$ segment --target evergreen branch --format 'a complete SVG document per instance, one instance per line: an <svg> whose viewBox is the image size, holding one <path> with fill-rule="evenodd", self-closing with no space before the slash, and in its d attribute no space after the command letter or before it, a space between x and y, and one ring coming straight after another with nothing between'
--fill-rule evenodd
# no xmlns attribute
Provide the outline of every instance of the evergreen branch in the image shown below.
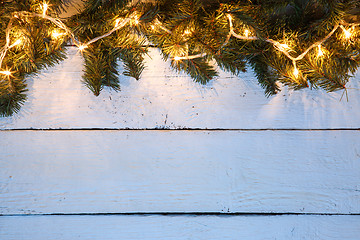
<svg viewBox="0 0 360 240"><path fill-rule="evenodd" d="M200 58L195 58L197 59L189 59L177 61L171 61L171 64L173 68L180 72L184 72L190 75L194 80L194 81L198 82L202 84L206 84L207 83L215 77L219 75L218 74L214 68L214 67L205 62L204 60Z"/></svg>
<svg viewBox="0 0 360 240"><path fill-rule="evenodd" d="M125 71L122 73L126 76L129 76L134 78L137 80L139 80L142 73L145 67L143 61L144 59L141 52L135 50L129 49L125 49L121 50L120 58L123 62Z"/></svg>
<svg viewBox="0 0 360 240"><path fill-rule="evenodd" d="M27 75L56 64L65 58L64 45L69 38L83 52L85 60L84 82L97 96L104 87L120 90L117 70L118 58L123 61L125 70L124 74L139 79L144 68L143 55L147 50L143 46L146 40L160 49L165 59L172 58L172 66L179 71L188 73L195 81L205 84L218 74L209 62L214 59L220 68L235 74L245 70L245 61L250 64L267 96L274 94L280 90L277 81L297 90L306 87L320 87L328 91L343 89L351 76L360 66L360 3L355 0L290 0L286 1L276 0L261 1L257 0L239 0L235 1L219 0L160 0L155 3L140 3L130 4L130 0L87 0L83 11L77 14L64 23L57 15L65 4L64 0L37 1L33 0L0 1L0 98L1 103L0 112L6 115L18 110L25 98L26 83L22 80Z"/></svg>
<svg viewBox="0 0 360 240"><path fill-rule="evenodd" d="M96 44L93 48L87 50L84 54L85 64L85 68L83 78L83 83L92 91L95 96L98 96L104 87L110 87L115 90L120 90L118 74L117 69L116 71L117 65L116 58L119 54L118 50L114 49L110 49L100 44Z"/></svg>
<svg viewBox="0 0 360 240"><path fill-rule="evenodd" d="M261 86L265 91L265 95L268 97L272 95L274 95L280 91L280 89L277 83L279 76L275 74L274 73L274 72L270 70L269 66L262 55L258 55L255 57L250 58L249 57L248 62L252 68L257 78L259 83Z"/></svg>
<svg viewBox="0 0 360 240"><path fill-rule="evenodd" d="M19 111L21 107L24 103L26 101L27 97L25 93L27 91L25 82L24 81L24 76L12 76L8 77L0 77L0 117L6 117L10 116Z"/></svg>

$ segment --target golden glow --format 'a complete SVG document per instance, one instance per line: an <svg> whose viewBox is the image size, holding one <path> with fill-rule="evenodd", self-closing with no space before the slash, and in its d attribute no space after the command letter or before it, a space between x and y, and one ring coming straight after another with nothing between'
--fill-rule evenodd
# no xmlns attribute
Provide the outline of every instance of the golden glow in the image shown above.
<svg viewBox="0 0 360 240"><path fill-rule="evenodd" d="M43 9L43 16L46 16L46 12L49 6L46 2L44 2L42 7Z"/></svg>
<svg viewBox="0 0 360 240"><path fill-rule="evenodd" d="M186 30L185 29L184 34L187 35L191 34L191 31L190 30Z"/></svg>
<svg viewBox="0 0 360 240"><path fill-rule="evenodd" d="M21 39L18 39L18 41L17 39L15 43L14 41L14 45L18 45L22 42Z"/></svg>
<svg viewBox="0 0 360 240"><path fill-rule="evenodd" d="M115 27L117 27L121 21L125 20L121 18L119 18L115 20Z"/></svg>
<svg viewBox="0 0 360 240"><path fill-rule="evenodd" d="M4 70L6 71L0 71L0 74L6 75L7 76L11 76L12 74L12 72L8 70Z"/></svg>
<svg viewBox="0 0 360 240"><path fill-rule="evenodd" d="M175 59L173 60L177 61L181 60L181 57L177 56L173 58Z"/></svg>
<svg viewBox="0 0 360 240"><path fill-rule="evenodd" d="M9 46L9 50L10 49L22 43L22 41L23 40L19 39L17 40L13 43L13 44Z"/></svg>
<svg viewBox="0 0 360 240"><path fill-rule="evenodd" d="M250 31L247 29L245 29L244 34L246 37L249 37Z"/></svg>
<svg viewBox="0 0 360 240"><path fill-rule="evenodd" d="M82 45L78 46L78 48L81 52L82 51L86 48L87 48L87 45Z"/></svg>
<svg viewBox="0 0 360 240"><path fill-rule="evenodd" d="M299 71L295 63L294 64L294 68L293 73L296 78L299 76Z"/></svg>
<svg viewBox="0 0 360 240"><path fill-rule="evenodd" d="M274 42L275 47L280 51L283 52L290 49L289 45L285 43L282 44L278 42Z"/></svg>
<svg viewBox="0 0 360 240"><path fill-rule="evenodd" d="M279 44L279 48L284 50L285 49L290 49L290 48L286 43L284 44Z"/></svg>
<svg viewBox="0 0 360 240"><path fill-rule="evenodd" d="M22 43L22 41L23 40L19 39L16 41L15 42L13 45L14 46L18 45Z"/></svg>
<svg viewBox="0 0 360 240"><path fill-rule="evenodd" d="M323 53L321 45L318 45L318 55L316 56L321 57L324 55L324 51Z"/></svg>
<svg viewBox="0 0 360 240"><path fill-rule="evenodd" d="M352 33L350 32L351 31L344 28L342 28L344 32L344 35L346 39L350 39L352 35Z"/></svg>
<svg viewBox="0 0 360 240"><path fill-rule="evenodd" d="M61 36L65 34L63 33L61 33L56 30L53 30L51 34L52 38L57 39Z"/></svg>

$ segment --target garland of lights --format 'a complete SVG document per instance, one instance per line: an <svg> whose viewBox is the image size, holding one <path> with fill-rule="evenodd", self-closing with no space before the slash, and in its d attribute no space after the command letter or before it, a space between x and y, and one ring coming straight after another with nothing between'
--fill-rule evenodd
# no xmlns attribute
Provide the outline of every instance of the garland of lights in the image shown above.
<svg viewBox="0 0 360 240"><path fill-rule="evenodd" d="M97 97L104 86L116 90L120 89L116 68L118 59L122 60L126 75L139 79L143 68L143 56L149 46L159 47L165 60L170 58L172 67L179 71L183 71L190 75L194 80L203 84L217 76L217 72L209 61L214 60L221 69L236 75L245 70L247 65L252 68L267 96L278 93L280 89L277 83L280 82L296 90L306 87L320 87L330 92L342 89L347 93L346 84L350 76L348 72L354 73L360 65L360 36L359 27L360 13L357 20L349 20L346 14L346 3L349 10L360 5L349 0L321 1L323 13L330 10L331 14L309 20L316 28L315 32L308 24L302 29L286 24L288 33L277 31L276 25L268 13L285 6L282 0L276 1L276 6L268 2L255 5L268 8L258 12L254 4L221 0L212 0L208 3L204 0L159 0L154 4L132 6L128 0L87 0L85 10L64 21L56 15L64 4L63 0L51 0L40 2L26 0L18 4L14 1L6 2L0 1L5 6L14 5L2 16L4 37L0 37L0 42L4 44L0 51L0 116L9 116L18 111L26 98L26 89L25 76L44 67L52 66L65 58L63 46L70 41L82 54L85 60L83 82ZM39 31L35 29L46 25L46 30ZM318 0L308 0L312 4L319 4ZM311 37L304 37L307 33Z"/></svg>
<svg viewBox="0 0 360 240"><path fill-rule="evenodd" d="M51 17L46 14L49 6L45 1L42 6L42 14L23 12L15 13L13 18L9 22L6 32L6 45L0 50L0 73L9 77L12 73L10 69L2 69L2 62L8 50L16 46L21 44L22 40L18 39L12 44L10 46L10 32L13 19L16 18L27 15L29 17L41 17L52 22L65 32L66 34L60 33L56 30L53 31L52 35L56 38L62 35L68 35L71 39L81 52L85 50L89 45L101 39L110 35L114 32L124 27L127 23L131 22L136 25L140 23L138 13L134 12L129 18L122 19L118 19L115 21L115 25L113 29L105 34L90 40L88 42L84 43L79 42L72 31L58 18ZM332 36L339 27L343 30L345 40L350 40L352 36L352 28L360 24L352 24L344 23L344 25L336 25L328 35L321 40L313 44L302 53L296 57L291 56L290 52L291 48L285 43L281 43L271 39L266 39L265 41L273 44L274 48L281 52L291 60L292 60L294 67L293 73L295 77L298 77L300 73L296 65L296 62L303 59L309 51L317 47L318 51L317 57L321 57L325 55L321 45L323 43ZM231 14L226 14L229 22L229 33L222 47L226 46L232 36L239 39L248 41L259 40L259 38L255 36L251 36L251 32L248 28L244 30L244 35L240 35L234 32ZM178 56L174 56L173 59L177 61L183 60L187 60L204 57L206 54L196 54L198 55ZM162 26L160 21L155 20L155 25L152 25L152 28L159 27L167 32L171 34L171 30L167 29L166 27ZM190 33L185 31L185 35Z"/></svg>

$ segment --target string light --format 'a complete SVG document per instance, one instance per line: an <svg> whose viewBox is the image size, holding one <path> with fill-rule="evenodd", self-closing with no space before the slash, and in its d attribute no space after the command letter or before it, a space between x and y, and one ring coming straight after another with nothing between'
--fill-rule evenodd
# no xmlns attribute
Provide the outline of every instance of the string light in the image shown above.
<svg viewBox="0 0 360 240"><path fill-rule="evenodd" d="M273 44L275 48L287 56L291 60L293 61L294 67L294 74L297 78L299 75L299 71L296 65L296 61L303 59L310 50L315 47L318 47L318 57L323 56L324 54L321 48L321 44L330 38L340 26L343 29L348 39L351 37L351 33L345 29L342 25L336 25L333 29L325 38L318 42L313 44L309 47L301 54L296 57L291 56L288 50L291 49L289 45L285 43L281 43L277 41L270 39L266 39L265 41ZM244 36L239 35L235 33L233 29L232 18L231 14L226 14L229 21L229 25L230 29L229 33L225 41L220 48L222 48L228 44L231 37L232 36L239 39L246 40L260 40L255 36L249 37L250 30L246 29L244 31ZM182 57L175 57L174 60L189 59L197 58L202 57L207 55L205 54L199 54L190 56Z"/></svg>
<svg viewBox="0 0 360 240"><path fill-rule="evenodd" d="M316 43L313 44L309 47L302 53L296 57L291 56L288 50L292 49L285 43L281 43L271 39L265 39L265 41L273 44L275 48L281 52L285 55L291 60L293 61L294 65L294 75L297 76L299 75L299 71L296 66L296 61L302 60L311 49L320 45L331 37L340 26L344 31L347 38L351 38L351 34L352 33L347 30L341 25L336 25L330 33L324 38L320 41ZM239 35L235 33L233 29L232 18L231 14L226 14L227 19L228 17L230 31L225 41L221 46L219 50L228 44L231 37L232 36L239 39L246 40L259 40L259 38L255 36L250 37L249 38L248 33L245 29L244 34L244 36ZM201 56L199 54L193 56L181 57L181 59L189 59ZM358 24L351 24L349 25L356 26L360 24ZM320 52L319 50L318 54L324 54L323 52L319 53ZM204 56L206 55L201 55Z"/></svg>
<svg viewBox="0 0 360 240"><path fill-rule="evenodd" d="M65 35L65 33L61 33L56 30L53 30L51 34L52 38L57 39L61 36L64 35Z"/></svg>
<svg viewBox="0 0 360 240"><path fill-rule="evenodd" d="M282 52L291 48L285 43L282 44L278 42L274 42L276 43L274 44L277 49L278 47L278 50Z"/></svg>
<svg viewBox="0 0 360 240"><path fill-rule="evenodd" d="M79 45L78 48L80 52L81 50L81 52L85 50L83 49L85 49L89 46L85 45Z"/></svg>
<svg viewBox="0 0 360 240"><path fill-rule="evenodd" d="M48 10L49 5L45 2L44 1L42 8L43 6L43 17L47 16L46 15L46 11Z"/></svg>
<svg viewBox="0 0 360 240"><path fill-rule="evenodd" d="M352 36L352 34L349 29L348 31L345 27L341 26L341 27L343 30L345 39L350 39Z"/></svg>
<svg viewBox="0 0 360 240"><path fill-rule="evenodd" d="M15 41L14 45L13 43L14 46L18 45L22 43L22 40L21 39L17 39L19 40Z"/></svg>
<svg viewBox="0 0 360 240"><path fill-rule="evenodd" d="M246 37L249 37L250 31L247 29L245 29L244 34Z"/></svg>
<svg viewBox="0 0 360 240"><path fill-rule="evenodd" d="M116 26L118 26L119 22L123 19L118 18L117 20L116 18L115 25Z"/></svg>
<svg viewBox="0 0 360 240"><path fill-rule="evenodd" d="M189 60L197 58L200 58L206 56L206 54L201 54L201 53L196 55L186 56L181 57L179 56L175 56L174 59L175 61L184 60Z"/></svg>
<svg viewBox="0 0 360 240"><path fill-rule="evenodd" d="M322 50L322 49L321 45L318 45L318 55L316 56L321 57L324 55L324 54Z"/></svg>
<svg viewBox="0 0 360 240"><path fill-rule="evenodd" d="M299 76L299 71L296 65L296 61L293 61L294 68L293 73L296 78Z"/></svg>
<svg viewBox="0 0 360 240"><path fill-rule="evenodd" d="M8 70L3 70L5 71L0 71L0 75L1 74L5 75L9 77L12 75L12 72Z"/></svg>
<svg viewBox="0 0 360 240"><path fill-rule="evenodd" d="M119 18L115 20L115 27L111 30L103 35L95 38L85 43L81 43L75 38L74 34L60 19L51 17L46 15L49 6L47 2L44 2L42 6L42 15L23 11L15 14L13 18L19 18L19 16L24 15L30 17L42 17L52 22L60 28L66 31L63 33L59 33L56 29L52 33L52 37L56 39L63 35L69 35L72 40L81 52L90 45L90 44L110 35L114 32L125 26L128 23L136 25L140 24L139 18L140 18L138 13L134 12L127 18ZM299 71L296 66L296 61L303 59L308 52L314 47L318 47L318 57L325 55L321 48L321 44L331 37L340 26L343 30L345 39L350 39L352 36L352 32L341 25L336 25L334 28L325 38L318 42L313 44L301 54L296 57L291 56L288 51L291 49L287 43L281 43L271 39L265 39L265 41L273 44L275 48L287 56L294 64L294 75L299 76ZM252 32L246 28L244 31L244 36L239 35L234 32L232 21L233 17L229 12L226 16L228 18L230 30L225 41L220 48L224 47L228 44L231 37L232 36L239 39L246 40L259 40L259 38L255 36L249 36ZM0 67L8 49L20 44L22 39L18 39L14 44L10 45L10 33L7 33L6 37L7 41L6 45L0 50ZM155 19L154 25L150 25L153 30L158 27L172 35L172 31L163 26L161 22L157 19ZM174 57L174 61L178 61L184 59L192 59L206 56L206 54L199 54L195 55L182 57L178 56ZM1 71L0 74L11 75L11 71ZM184 36L192 33L188 29L184 31ZM346 24L352 26L356 26L360 24ZM10 22L8 28L11 24Z"/></svg>
<svg viewBox="0 0 360 240"><path fill-rule="evenodd" d="M19 39L17 40L13 43L13 44L8 47L8 49L10 49L22 43L22 41L23 40Z"/></svg>
<svg viewBox="0 0 360 240"><path fill-rule="evenodd" d="M185 30L184 33L184 35L188 35L192 33L191 32L190 30Z"/></svg>

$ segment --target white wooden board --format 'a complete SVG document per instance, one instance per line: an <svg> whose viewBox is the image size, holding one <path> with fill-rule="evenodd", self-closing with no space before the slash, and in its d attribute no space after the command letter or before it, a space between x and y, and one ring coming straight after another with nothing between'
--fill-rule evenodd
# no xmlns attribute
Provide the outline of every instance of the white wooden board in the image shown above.
<svg viewBox="0 0 360 240"><path fill-rule="evenodd" d="M303 128L360 128L360 113L359 109L360 99L359 74L347 85L349 98L348 103L345 97L340 101L343 92L339 92L327 94L323 91L305 90L298 92L292 92L285 89L279 94L269 98L265 97L252 71L242 74L238 77L222 72L219 78L204 86L193 82L188 76L171 71L168 63L163 62L157 50L152 49L146 63L147 68L138 82L134 79L122 76L120 80L122 90L117 93L108 89L104 90L99 97L95 97L81 82L82 78L83 62L81 55L73 48L69 48L68 53L68 59L55 67L43 71L38 76L27 79L29 87L29 99L18 115L7 118L0 118L0 129L23 128L175 128ZM120 72L124 71L119 67Z"/></svg>
<svg viewBox="0 0 360 240"><path fill-rule="evenodd" d="M132 216L36 216L14 217L0 217L0 240L53 240L62 239L71 240L75 239L88 240L118 239L125 240L135 239L148 240L152 239L156 240L163 239L186 240L184 239L209 240L213 239L230 240L248 239L255 240L305 240L358 240L360 235L360 216L229 216Z"/></svg>
<svg viewBox="0 0 360 240"><path fill-rule="evenodd" d="M360 131L1 131L0 136L0 214L74 213L116 213L139 212L205 212L288 213L360 213Z"/></svg>
<svg viewBox="0 0 360 240"><path fill-rule="evenodd" d="M0 131L0 216L0 240L41 239L280 239L360 239L360 214L360 200L360 131L356 130L360 128L360 72L347 84L349 100L342 96L343 92L329 93L307 90L293 92L284 88L280 94L266 99L251 70L237 77L220 71L220 77L203 86L195 83L186 75L173 72L161 59L158 51L153 49L146 60L147 68L139 81L124 76L120 77L122 91L117 93L106 88L97 98L81 83L83 61L76 49L69 47L68 59L55 67L43 71L37 76L27 78L29 99L18 114L7 118L0 118L0 129L21 129L128 128L132 129L155 128L177 129L189 128L212 129L354 129L346 131L111 131ZM90 216L89 213L142 213L146 212L169 213L278 213L321 214L316 215L281 215L277 216L255 215L219 216L211 215L100 215ZM53 213L80 214L86 215L36 215ZM348 215L326 215L322 214L352 214Z"/></svg>

